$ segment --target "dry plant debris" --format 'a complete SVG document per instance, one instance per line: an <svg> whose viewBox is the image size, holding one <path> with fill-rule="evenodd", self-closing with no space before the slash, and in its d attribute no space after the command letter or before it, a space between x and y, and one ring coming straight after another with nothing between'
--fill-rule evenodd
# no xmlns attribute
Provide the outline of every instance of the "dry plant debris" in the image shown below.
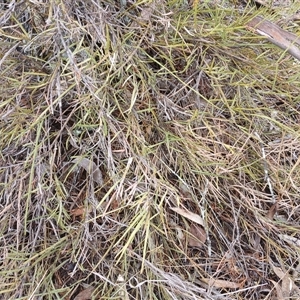
<svg viewBox="0 0 300 300"><path fill-rule="evenodd" d="M248 22L258 15L289 32L299 36L299 26L294 18L282 19L283 12L296 13L300 6L296 0L292 6L272 9L249 1L107 0L57 0L13 0L0 2L0 73L1 77L0 126L0 278L0 299L185 299L299 299L300 269L299 246L300 198L300 68L299 61L260 36L246 29Z"/></svg>
<svg viewBox="0 0 300 300"><path fill-rule="evenodd" d="M294 57L300 60L300 50L296 44L300 45L300 37L287 31L283 30L275 24L269 21L265 20L259 16L255 16L251 21L247 23L248 28L267 38L267 40L271 42L289 53Z"/></svg>

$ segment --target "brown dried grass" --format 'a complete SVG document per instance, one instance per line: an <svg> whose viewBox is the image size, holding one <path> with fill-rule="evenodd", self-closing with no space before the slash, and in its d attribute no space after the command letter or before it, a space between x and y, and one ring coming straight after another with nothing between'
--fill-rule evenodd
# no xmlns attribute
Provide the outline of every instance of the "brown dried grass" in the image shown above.
<svg viewBox="0 0 300 300"><path fill-rule="evenodd" d="M299 160L300 143L299 134L299 63L243 28L255 10L232 8L230 2L190 4L184 1L67 1L24 1L1 4L1 96L0 220L1 276L0 295L6 299L77 299L92 296L96 299L274 299L299 297L299 189L300 185ZM191 212L198 216L204 224L200 225L190 219ZM187 216L176 213L174 207L185 209Z"/></svg>

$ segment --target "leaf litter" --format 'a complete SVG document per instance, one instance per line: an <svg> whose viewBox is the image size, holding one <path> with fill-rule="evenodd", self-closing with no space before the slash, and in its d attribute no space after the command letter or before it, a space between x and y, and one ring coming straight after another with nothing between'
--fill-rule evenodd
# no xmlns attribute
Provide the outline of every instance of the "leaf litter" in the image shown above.
<svg viewBox="0 0 300 300"><path fill-rule="evenodd" d="M299 275L299 164L300 142L299 62L276 44L271 37L260 36L261 32L248 30L247 23L260 15L277 36L294 36L298 33L296 18L300 4L264 7L268 1L259 1L260 7L244 1L70 1L46 1L1 1L0 6L1 41L0 162L0 245L2 256L0 298L11 299L110 299L118 297L137 299L273 299L298 297Z"/></svg>

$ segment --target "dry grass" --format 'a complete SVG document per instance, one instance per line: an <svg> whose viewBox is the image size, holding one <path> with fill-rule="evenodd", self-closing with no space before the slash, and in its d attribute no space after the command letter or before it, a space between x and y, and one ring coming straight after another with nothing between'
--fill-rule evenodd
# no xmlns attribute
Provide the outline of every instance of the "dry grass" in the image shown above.
<svg viewBox="0 0 300 300"><path fill-rule="evenodd" d="M96 299L299 299L300 263L299 251L300 131L300 66L298 62L258 36L245 30L244 25L254 15L259 13L270 17L270 11L259 11L254 7L233 6L231 2L189 1L102 1L98 0L76 1L24 1L1 3L1 42L0 163L0 254L0 299L90 299ZM178 207L186 210L187 217L175 212ZM196 213L199 222L190 221L192 213Z"/></svg>

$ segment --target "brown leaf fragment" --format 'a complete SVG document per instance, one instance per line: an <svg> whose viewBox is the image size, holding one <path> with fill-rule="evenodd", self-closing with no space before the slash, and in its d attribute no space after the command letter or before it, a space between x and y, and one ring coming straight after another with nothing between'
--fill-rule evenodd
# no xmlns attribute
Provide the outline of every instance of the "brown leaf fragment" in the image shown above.
<svg viewBox="0 0 300 300"><path fill-rule="evenodd" d="M80 292L74 299L75 300L88 300L92 299L92 294L94 290L94 287L91 287L91 286L87 288Z"/></svg>
<svg viewBox="0 0 300 300"><path fill-rule="evenodd" d="M293 291L297 293L298 295L300 294L300 290L295 283L287 271L285 271L281 268L277 267L272 263L271 264L272 268L274 272L279 278L281 281L281 288L282 296L286 299L290 298L290 295L291 297Z"/></svg>
<svg viewBox="0 0 300 300"><path fill-rule="evenodd" d="M275 274L278 276L280 280L284 278L284 277L288 275L281 269L282 268L277 267L272 264L271 265Z"/></svg>
<svg viewBox="0 0 300 300"><path fill-rule="evenodd" d="M279 300L284 300L284 299L281 286L276 282L272 280L270 280L274 285L274 286L276 290L277 295L276 299Z"/></svg>
<svg viewBox="0 0 300 300"><path fill-rule="evenodd" d="M278 204L277 202L271 206L267 214L266 213L266 218L271 219L269 220L273 220L275 214L276 214L278 208Z"/></svg>
<svg viewBox="0 0 300 300"><path fill-rule="evenodd" d="M187 186L180 182L179 185L180 190L183 197L187 199L191 199L192 197L192 196L188 188L187 187Z"/></svg>
<svg viewBox="0 0 300 300"><path fill-rule="evenodd" d="M202 278L201 280L208 284L209 286L213 286L217 288L229 288L234 289L241 288L243 285L243 283L238 283L224 280L220 280L211 278Z"/></svg>
<svg viewBox="0 0 300 300"><path fill-rule="evenodd" d="M85 208L82 206L79 207L74 209L72 209L70 213L72 217L73 216L74 217L83 216L85 212Z"/></svg>
<svg viewBox="0 0 300 300"><path fill-rule="evenodd" d="M282 280L281 286L282 288L282 293L284 298L287 299L291 296L291 293L293 289L293 283L292 279L288 276L285 276Z"/></svg>
<svg viewBox="0 0 300 300"><path fill-rule="evenodd" d="M204 222L201 216L198 214L193 213L185 209L184 209L177 207L171 207L171 211L172 210L184 217L200 225L204 226Z"/></svg>
<svg viewBox="0 0 300 300"><path fill-rule="evenodd" d="M188 246L193 247L202 248L205 242L207 237L204 229L201 227L194 224L191 224L189 231L190 234L187 239Z"/></svg>
<svg viewBox="0 0 300 300"><path fill-rule="evenodd" d="M281 281L281 286L279 295L278 296L278 297L282 296L280 294L281 293L283 298L288 297L289 297L293 286L293 283L290 278L288 273L283 271L281 268L277 267L272 264L272 266L274 273L278 276Z"/></svg>
<svg viewBox="0 0 300 300"><path fill-rule="evenodd" d="M76 164L81 167L85 169L88 173L92 177L93 181L97 182L100 185L104 184L103 183L103 177L101 171L93 161L89 159L82 157L78 157L73 160L72 159L72 163Z"/></svg>

